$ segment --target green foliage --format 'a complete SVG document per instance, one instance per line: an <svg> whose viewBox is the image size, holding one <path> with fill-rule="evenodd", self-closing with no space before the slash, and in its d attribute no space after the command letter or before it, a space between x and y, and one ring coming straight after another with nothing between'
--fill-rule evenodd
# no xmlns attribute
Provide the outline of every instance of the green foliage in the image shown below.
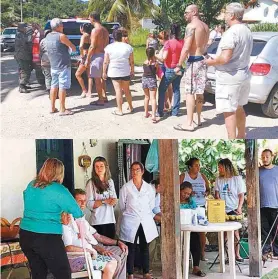
<svg viewBox="0 0 278 279"><path fill-rule="evenodd" d="M146 59L146 48L143 46L139 47L134 47L134 64L137 66L142 66L144 62Z"/></svg>
<svg viewBox="0 0 278 279"><path fill-rule="evenodd" d="M31 0L23 3L23 20L30 23L33 22L39 23L43 25L47 22L46 21L55 17L64 18L74 17L83 15L87 8L87 4L80 0L47 0L49 1L41 0ZM20 0L3 0L2 3L1 8L2 22L3 26L8 26L19 21L20 21Z"/></svg>
<svg viewBox="0 0 278 279"><path fill-rule="evenodd" d="M105 0L101 1L97 0L90 0L88 8L88 12L96 11L100 12L101 16L104 21L116 21L129 30L132 29L132 17L139 19L145 16L151 16L152 12L155 8L152 0L111 0L113 1Z"/></svg>
<svg viewBox="0 0 278 279"><path fill-rule="evenodd" d="M278 23L261 23L259 24L255 24L251 26L252 33L253 32L278 32Z"/></svg>
<svg viewBox="0 0 278 279"><path fill-rule="evenodd" d="M216 140L195 139L193 140L181 140L179 143L179 171L184 172L187 168L186 163L189 159L193 157L197 157L200 161L201 165L201 172L205 174L210 181L214 181L216 177L218 170L218 160L225 158L229 158L239 170L241 173L245 168L245 161L244 157L245 147L244 140L232 140L234 141Z"/></svg>
<svg viewBox="0 0 278 279"><path fill-rule="evenodd" d="M160 0L160 13L156 14L154 23L158 25L160 30L164 29L168 29L172 23L179 23L183 28L186 24L184 18L184 13L185 9L188 5L192 4L192 0L176 0L172 1L164 0ZM209 0L205 1L201 0L197 0L193 2L199 7L199 10L202 15L202 20L207 23L211 27L220 22L217 20L217 16L220 15L221 11L226 4L232 2L228 0Z"/></svg>
<svg viewBox="0 0 278 279"><path fill-rule="evenodd" d="M132 46L137 46L135 47L144 46L144 47L146 46L146 42L149 32L149 30L140 28L130 34L129 39Z"/></svg>

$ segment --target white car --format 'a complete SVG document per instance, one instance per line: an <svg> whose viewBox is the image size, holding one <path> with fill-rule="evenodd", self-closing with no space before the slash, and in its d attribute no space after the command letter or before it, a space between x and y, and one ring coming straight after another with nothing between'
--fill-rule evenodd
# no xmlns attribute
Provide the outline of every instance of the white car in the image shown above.
<svg viewBox="0 0 278 279"><path fill-rule="evenodd" d="M278 32L252 32L253 38L253 47L250 60L250 71L252 75L251 80L251 85L249 98L249 102L261 104L263 113L267 116L273 118L278 118ZM211 66L208 69L207 77L206 92L215 94L215 68ZM216 39L208 49L208 54L213 57L215 56L220 39Z"/></svg>
<svg viewBox="0 0 278 279"><path fill-rule="evenodd" d="M15 44L15 38L17 30L17 27L8 27L7 29L6 27L1 35L0 39L1 47L1 51L3 51L5 49L9 49L14 50Z"/></svg>

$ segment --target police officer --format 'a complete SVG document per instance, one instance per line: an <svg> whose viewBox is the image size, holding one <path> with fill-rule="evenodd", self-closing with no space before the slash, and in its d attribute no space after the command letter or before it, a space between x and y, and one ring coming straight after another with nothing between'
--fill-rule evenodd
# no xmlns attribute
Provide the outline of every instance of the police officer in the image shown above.
<svg viewBox="0 0 278 279"><path fill-rule="evenodd" d="M27 32L27 24L23 23L18 23L18 27L15 39L15 54L14 56L18 64L19 68L19 92L22 93L28 93L28 89L31 88L26 85L30 82L29 81L32 69L32 32Z"/></svg>

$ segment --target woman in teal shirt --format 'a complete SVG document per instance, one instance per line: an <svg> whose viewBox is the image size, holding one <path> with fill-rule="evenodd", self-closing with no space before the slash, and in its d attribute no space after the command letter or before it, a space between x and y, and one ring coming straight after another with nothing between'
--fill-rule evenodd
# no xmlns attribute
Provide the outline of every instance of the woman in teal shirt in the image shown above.
<svg viewBox="0 0 278 279"><path fill-rule="evenodd" d="M193 269L192 273L197 276L201 277L205 277L206 275L199 267L201 255L201 250L200 239L199 234L195 232L191 232L190 243L190 251L192 255L193 261ZM193 188L191 183L187 181L184 181L180 186L180 208L183 209L196 209L197 207L195 200L196 199L192 196Z"/></svg>
<svg viewBox="0 0 278 279"><path fill-rule="evenodd" d="M64 166L62 162L54 158L46 160L39 172L35 180L30 182L24 192L24 215L20 225L20 245L29 262L32 274L32 279L47 279L48 270L58 279L71 279L71 272L62 237L62 232L61 213L66 212L72 214L74 218L79 218L83 217L83 213L73 197L66 187L61 184L64 178Z"/></svg>

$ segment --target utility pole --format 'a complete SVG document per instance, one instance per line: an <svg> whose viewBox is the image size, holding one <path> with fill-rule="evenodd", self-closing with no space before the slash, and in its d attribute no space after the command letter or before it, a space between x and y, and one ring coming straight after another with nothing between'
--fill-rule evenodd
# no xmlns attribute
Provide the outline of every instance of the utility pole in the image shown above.
<svg viewBox="0 0 278 279"><path fill-rule="evenodd" d="M20 0L21 14L21 22L23 22L23 0Z"/></svg>

